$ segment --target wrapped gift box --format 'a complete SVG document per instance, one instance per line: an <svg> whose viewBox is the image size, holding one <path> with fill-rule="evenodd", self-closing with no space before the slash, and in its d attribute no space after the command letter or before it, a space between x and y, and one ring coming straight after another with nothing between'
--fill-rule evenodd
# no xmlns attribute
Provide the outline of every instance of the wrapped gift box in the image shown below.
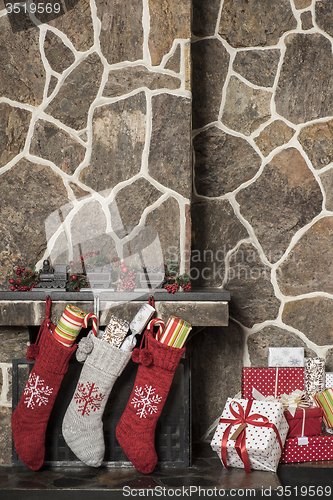
<svg viewBox="0 0 333 500"><path fill-rule="evenodd" d="M321 392L316 393L314 397L315 402L318 407L322 408L323 412L323 419L326 427L330 428L333 427L333 389L329 388Z"/></svg>
<svg viewBox="0 0 333 500"><path fill-rule="evenodd" d="M333 372L326 372L325 375L325 388L333 388Z"/></svg>
<svg viewBox="0 0 333 500"><path fill-rule="evenodd" d="M102 340L104 340L116 347L120 347L128 331L129 327L129 323L125 320L119 319L111 314L110 320L102 336Z"/></svg>
<svg viewBox="0 0 333 500"><path fill-rule="evenodd" d="M305 387L304 374L304 368L302 367L297 368L287 367L252 368L244 367L242 375L242 397L248 399L252 397L253 387L265 397L271 396L278 398L283 394L290 394L296 389L303 391Z"/></svg>
<svg viewBox="0 0 333 500"><path fill-rule="evenodd" d="M268 350L268 367L304 367L304 347L270 347Z"/></svg>
<svg viewBox="0 0 333 500"><path fill-rule="evenodd" d="M285 416L289 425L288 438L300 437L305 436L313 436L320 435L322 431L322 426L323 412L321 408L317 407L310 407L312 408L297 409L294 416L288 411L285 412Z"/></svg>
<svg viewBox="0 0 333 500"><path fill-rule="evenodd" d="M307 462L329 460L333 460L333 435L326 433L324 433L318 436L294 438L287 438L281 458L280 463Z"/></svg>
<svg viewBox="0 0 333 500"><path fill-rule="evenodd" d="M211 444L212 449L217 452L224 466L243 468L249 473L251 469L271 471L276 471L280 458L282 452L278 436L279 435L283 447L289 427L284 415L282 403L240 399L236 399L228 398L218 426L214 434ZM246 467L245 460L242 460L238 454L237 447L241 449L245 448L250 470ZM237 437L236 434L240 431L242 420L236 415L245 415L246 426ZM222 441L224 445L226 463L223 463ZM257 426L258 422L266 425L264 426ZM255 425L251 424L251 415ZM266 419L266 423L258 415Z"/></svg>
<svg viewBox="0 0 333 500"><path fill-rule="evenodd" d="M305 390L308 395L313 398L316 393L325 390L325 359L317 357L318 358L306 358L304 366L305 366Z"/></svg>

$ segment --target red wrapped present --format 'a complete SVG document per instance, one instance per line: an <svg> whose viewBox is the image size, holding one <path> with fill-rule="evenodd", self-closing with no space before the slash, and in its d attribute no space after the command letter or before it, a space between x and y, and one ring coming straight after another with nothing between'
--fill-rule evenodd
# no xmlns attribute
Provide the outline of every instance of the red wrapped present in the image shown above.
<svg viewBox="0 0 333 500"><path fill-rule="evenodd" d="M311 408L297 409L294 416L288 411L285 412L285 416L289 425L288 439L289 438L308 436L313 436L320 435L322 431L322 426L323 412L321 408L313 407Z"/></svg>
<svg viewBox="0 0 333 500"><path fill-rule="evenodd" d="M315 461L332 460L333 458L333 435L326 433L324 433L318 436L287 438L285 444L283 452L279 463L309 462Z"/></svg>
<svg viewBox="0 0 333 500"><path fill-rule="evenodd" d="M260 392L262 396L267 397L279 398L283 394L290 394L296 389L305 390L304 367L282 367L254 368L244 367L242 375L242 398L248 399L253 397L253 388Z"/></svg>

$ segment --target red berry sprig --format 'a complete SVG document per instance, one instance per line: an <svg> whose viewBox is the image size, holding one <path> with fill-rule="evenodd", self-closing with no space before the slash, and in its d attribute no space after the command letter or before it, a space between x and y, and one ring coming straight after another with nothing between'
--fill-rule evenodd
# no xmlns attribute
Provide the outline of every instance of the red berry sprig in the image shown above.
<svg viewBox="0 0 333 500"><path fill-rule="evenodd" d="M186 291L190 291L191 289L191 283L189 283L187 284L182 286L182 288Z"/></svg>
<svg viewBox="0 0 333 500"><path fill-rule="evenodd" d="M15 276L16 274L16 279L12 278L9 279L10 289L12 291L18 290L19 291L28 291L35 287L38 282L38 281L33 282L31 283L28 278L24 276L25 267L23 267L17 266L14 270ZM22 282L25 283L29 282L27 283L29 284L22 284ZM33 276L33 274L30 275Z"/></svg>
<svg viewBox="0 0 333 500"><path fill-rule="evenodd" d="M25 268L24 267L20 268L18 265L16 268L16 275L18 276L22 276L22 274L25 270Z"/></svg>
<svg viewBox="0 0 333 500"><path fill-rule="evenodd" d="M137 274L134 269L128 270L124 263L120 263L120 267L123 274L120 275L120 282L118 285L118 290L132 291L133 290L138 287L136 286L135 279L137 275Z"/></svg>
<svg viewBox="0 0 333 500"><path fill-rule="evenodd" d="M176 293L179 288L179 286L176 282L175 284L171 285L170 284L165 286L164 288L169 292L167 293L172 293L172 294Z"/></svg>
<svg viewBox="0 0 333 500"><path fill-rule="evenodd" d="M167 290L168 293L174 293L179 289L180 285L181 287L184 291L189 292L191 289L191 283L189 282L180 284L176 282L177 283L171 284L167 284L163 287Z"/></svg>

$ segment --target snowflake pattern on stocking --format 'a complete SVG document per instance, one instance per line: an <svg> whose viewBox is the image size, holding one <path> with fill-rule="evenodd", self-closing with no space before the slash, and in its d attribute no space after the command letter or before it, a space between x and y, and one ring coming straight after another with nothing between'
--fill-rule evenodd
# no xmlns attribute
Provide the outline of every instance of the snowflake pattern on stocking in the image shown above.
<svg viewBox="0 0 333 500"><path fill-rule="evenodd" d="M23 395L25 396L24 403L29 408L34 409L36 405L41 406L47 404L49 400L48 396L52 395L53 388L46 385L44 379L32 372L31 372L24 390Z"/></svg>
<svg viewBox="0 0 333 500"><path fill-rule="evenodd" d="M162 398L155 393L156 389L151 386L145 385L145 388L140 387L136 386L135 389L135 397L132 398L131 402L137 410L136 414L141 418L147 418L148 413L151 414L157 413L158 408L158 404L161 402Z"/></svg>
<svg viewBox="0 0 333 500"><path fill-rule="evenodd" d="M95 412L97 410L101 408L101 402L105 396L102 392L98 393L99 387L93 383L87 382L86 384L82 383L78 383L77 391L74 396L75 402L79 405L78 410L82 416L89 415L91 411Z"/></svg>

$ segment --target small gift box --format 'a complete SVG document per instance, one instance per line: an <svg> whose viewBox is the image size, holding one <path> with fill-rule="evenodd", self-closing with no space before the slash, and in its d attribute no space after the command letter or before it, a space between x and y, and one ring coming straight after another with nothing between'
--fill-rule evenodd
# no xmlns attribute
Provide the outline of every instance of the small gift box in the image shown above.
<svg viewBox="0 0 333 500"><path fill-rule="evenodd" d="M332 460L333 458L333 435L326 433L324 433L318 436L287 438L285 444L283 452L279 463L309 462L315 461Z"/></svg>
<svg viewBox="0 0 333 500"><path fill-rule="evenodd" d="M119 319L111 314L110 320L102 336L102 340L104 340L116 347L120 347L128 331L129 327L129 323L125 320Z"/></svg>
<svg viewBox="0 0 333 500"><path fill-rule="evenodd" d="M289 425L289 429L287 437L290 438L308 436L313 436L320 435L322 431L322 426L323 412L321 408L317 407L313 407L311 408L303 408L297 409L294 416L288 411L285 412L285 416Z"/></svg>
<svg viewBox="0 0 333 500"><path fill-rule="evenodd" d="M325 426L329 428L333 427L333 389L329 388L325 390L314 395L315 402L318 407L322 408L323 412L323 417Z"/></svg>
<svg viewBox="0 0 333 500"><path fill-rule="evenodd" d="M265 397L271 396L273 398L277 399L284 393L289 394L297 389L304 391L304 367L295 368L289 367L252 368L244 367L242 374L242 397L248 399L253 397L253 389L257 390Z"/></svg>
<svg viewBox="0 0 333 500"><path fill-rule="evenodd" d="M313 397L316 393L324 390L325 386L325 359L321 358L305 358L305 390L309 396Z"/></svg>
<svg viewBox="0 0 333 500"><path fill-rule="evenodd" d="M244 468L246 472L251 472L251 469L271 471L276 471L288 430L288 424L285 418L282 403L274 402L228 398L217 428L214 434L211 444L212 449L216 451L226 469L230 467Z"/></svg>
<svg viewBox="0 0 333 500"><path fill-rule="evenodd" d="M326 372L325 375L325 388L333 388L333 372Z"/></svg>
<svg viewBox="0 0 333 500"><path fill-rule="evenodd" d="M68 347L70 347L74 342L82 328L87 328L89 319L92 319L93 324L92 326L93 332L96 337L97 333L97 318L94 314L90 313L88 314L79 308L69 303L66 307L53 333L53 335L59 342Z"/></svg>
<svg viewBox="0 0 333 500"><path fill-rule="evenodd" d="M131 321L129 328L133 334L137 335L141 333L149 321L152 317L155 311L155 309L149 304L143 304L140 308L139 310Z"/></svg>
<svg viewBox="0 0 333 500"><path fill-rule="evenodd" d="M269 347L268 352L268 367L304 367L304 347Z"/></svg>
<svg viewBox="0 0 333 500"><path fill-rule="evenodd" d="M182 348L192 328L190 324L183 320L174 316L170 316L165 327L165 329L160 339L159 338L160 342L178 348Z"/></svg>

